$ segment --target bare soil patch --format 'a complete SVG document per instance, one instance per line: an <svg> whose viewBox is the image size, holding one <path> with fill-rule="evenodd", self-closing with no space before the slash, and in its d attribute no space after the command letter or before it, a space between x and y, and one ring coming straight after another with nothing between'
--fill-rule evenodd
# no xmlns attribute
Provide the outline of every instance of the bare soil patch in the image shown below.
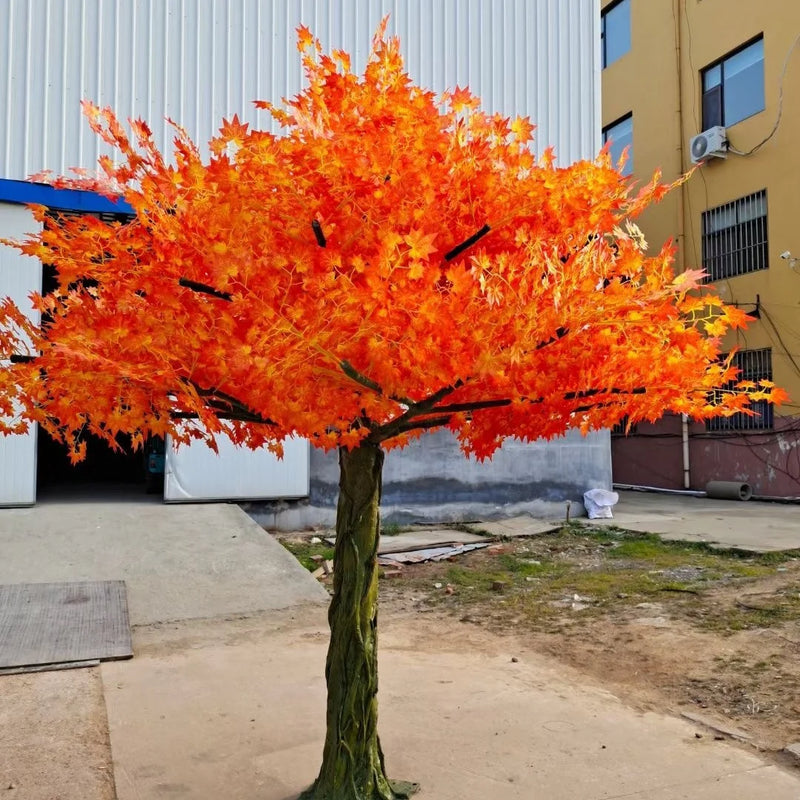
<svg viewBox="0 0 800 800"><path fill-rule="evenodd" d="M99 668L91 668L0 676L0 796L6 800L112 800L116 797L102 681Z"/></svg>
<svg viewBox="0 0 800 800"><path fill-rule="evenodd" d="M663 542L657 537L615 529L601 530L573 524L556 533L502 542L448 561L388 569L381 588L381 607L390 613L433 615L452 625L463 624L518 638L528 647L557 658L641 709L698 715L742 732L753 746L776 753L800 737L800 553L749 554L736 551L718 551L694 543ZM302 544L304 557L309 557L308 539L284 541L291 550Z"/></svg>

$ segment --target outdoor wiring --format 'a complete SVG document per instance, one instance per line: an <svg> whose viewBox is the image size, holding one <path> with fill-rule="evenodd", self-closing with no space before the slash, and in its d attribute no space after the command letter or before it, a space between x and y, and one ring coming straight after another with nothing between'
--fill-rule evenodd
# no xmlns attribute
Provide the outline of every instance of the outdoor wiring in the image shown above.
<svg viewBox="0 0 800 800"><path fill-rule="evenodd" d="M782 322L781 327L784 333L790 334L794 338L800 340L800 330L792 327L785 322ZM769 305L770 307L782 305L770 302ZM793 306L789 306L785 306L786 307L793 307L797 312L798 308L797 305ZM800 354L793 353L792 355L798 355L800 358ZM763 311L763 303L761 308Z"/></svg>
<svg viewBox="0 0 800 800"><path fill-rule="evenodd" d="M778 129L782 118L784 87L784 80L787 72L790 59L793 52L800 42L800 34L798 34L788 51L785 57L781 74L779 81L778 106L778 112L776 120L771 130L766 137L749 150L745 151L741 151L732 147L728 143L728 150L733 153L740 156L748 156L754 154L759 150L774 136Z"/></svg>
<svg viewBox="0 0 800 800"><path fill-rule="evenodd" d="M774 332L778 342L783 349L784 354L788 357L794 367L795 371L800 375L800 365L789 351L777 326L776 326L769 313L765 308L762 308L762 314L767 321ZM768 330L771 339L772 337Z"/></svg>

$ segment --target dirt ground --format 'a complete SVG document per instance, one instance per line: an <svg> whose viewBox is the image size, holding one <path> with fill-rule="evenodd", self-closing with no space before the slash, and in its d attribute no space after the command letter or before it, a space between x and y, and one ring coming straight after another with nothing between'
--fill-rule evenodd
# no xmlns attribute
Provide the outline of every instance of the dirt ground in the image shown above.
<svg viewBox="0 0 800 800"><path fill-rule="evenodd" d="M485 630L490 635L515 637L531 649L558 659L638 708L675 714L690 713L741 733L743 740L783 761L782 748L800 740L800 553L755 555L717 551L693 544L663 542L656 537L615 530L601 531L575 525L554 534L508 541L443 562L385 567L381 590L381 610L390 614L423 614Z"/></svg>
<svg viewBox="0 0 800 800"><path fill-rule="evenodd" d="M115 792L103 689L99 668L89 668L0 676L0 797L9 800L114 800Z"/></svg>

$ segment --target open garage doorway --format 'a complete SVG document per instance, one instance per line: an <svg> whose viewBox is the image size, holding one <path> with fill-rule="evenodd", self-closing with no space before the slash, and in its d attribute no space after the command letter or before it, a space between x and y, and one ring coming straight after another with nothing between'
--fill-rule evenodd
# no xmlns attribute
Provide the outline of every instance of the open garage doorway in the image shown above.
<svg viewBox="0 0 800 800"><path fill-rule="evenodd" d="M38 433L37 450L37 499L44 501L51 499L65 500L72 499L88 500L139 499L160 502L163 497L163 455L159 459L158 448L151 447L144 451L132 452L129 444L123 443L123 450L115 452L103 441L92 435L87 435L87 452L85 460L75 465L70 463L67 448L40 429Z"/></svg>
<svg viewBox="0 0 800 800"><path fill-rule="evenodd" d="M59 499L106 500L117 498L128 500L138 497L159 500L163 498L163 474L164 470L163 443L149 441L145 450L133 451L128 437L119 437L120 450L114 451L102 439L90 434L85 437L87 448L85 460L75 465L70 462L67 449L40 428L37 441L37 500ZM56 271L50 263L42 262L42 295L55 291L57 284ZM48 215L48 224L58 225L62 217L80 216L83 212L55 208ZM132 215L107 212L95 212L90 214L108 222L126 223Z"/></svg>

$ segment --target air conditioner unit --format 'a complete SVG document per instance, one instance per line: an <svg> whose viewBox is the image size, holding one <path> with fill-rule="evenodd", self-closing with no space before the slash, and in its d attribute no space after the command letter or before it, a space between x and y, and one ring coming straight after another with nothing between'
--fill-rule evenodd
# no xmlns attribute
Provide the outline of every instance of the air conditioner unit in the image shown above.
<svg viewBox="0 0 800 800"><path fill-rule="evenodd" d="M690 150L691 160L693 164L701 164L713 157L725 158L728 146L725 127L719 126L715 126L693 137L690 141Z"/></svg>

